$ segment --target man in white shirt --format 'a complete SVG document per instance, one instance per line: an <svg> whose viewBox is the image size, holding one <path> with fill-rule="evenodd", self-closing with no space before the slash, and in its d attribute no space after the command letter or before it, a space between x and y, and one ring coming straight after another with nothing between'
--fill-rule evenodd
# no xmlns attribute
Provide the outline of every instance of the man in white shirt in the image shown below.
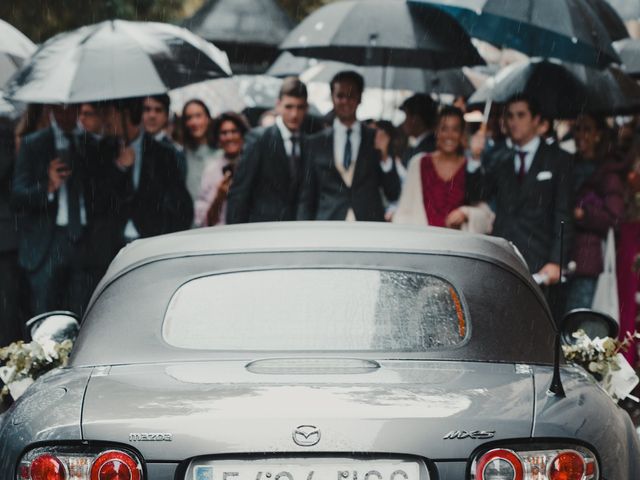
<svg viewBox="0 0 640 480"><path fill-rule="evenodd" d="M297 77L288 77L283 82L276 107L277 116L273 125L254 129L246 137L242 155L234 174L228 198L227 211L227 223L266 222L295 220L303 172L301 158L306 147L305 139L301 127L307 111L307 88Z"/></svg>
<svg viewBox="0 0 640 480"><path fill-rule="evenodd" d="M356 115L364 87L364 80L357 72L345 71L337 74L331 81L331 88L335 117L332 127L308 138L304 155L305 173L297 219L310 220L384 221L384 210L380 190L383 190L388 201L395 201L400 195L400 181L393 161L386 152L381 152L374 147L375 131L358 122Z"/></svg>
<svg viewBox="0 0 640 480"><path fill-rule="evenodd" d="M400 108L405 114L405 119L402 124L402 129L408 138L409 144L402 158L402 163L406 167L413 156L422 153L429 153L434 151L436 147L436 143L434 131L438 114L438 105L428 94L419 93L410 97L404 101Z"/></svg>

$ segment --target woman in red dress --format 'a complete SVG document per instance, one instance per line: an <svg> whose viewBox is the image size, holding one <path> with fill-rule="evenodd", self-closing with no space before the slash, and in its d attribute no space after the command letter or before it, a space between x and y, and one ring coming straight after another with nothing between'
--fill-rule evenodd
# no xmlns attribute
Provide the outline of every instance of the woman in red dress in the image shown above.
<svg viewBox="0 0 640 480"><path fill-rule="evenodd" d="M402 194L399 201L398 208L393 220L397 223L426 224L433 226L463 229L483 233L490 231L493 215L486 205L475 207L465 206L466 160L464 154L464 141L465 123L462 111L455 107L446 106L442 109L439 115L436 131L436 151L415 157L410 161Z"/></svg>

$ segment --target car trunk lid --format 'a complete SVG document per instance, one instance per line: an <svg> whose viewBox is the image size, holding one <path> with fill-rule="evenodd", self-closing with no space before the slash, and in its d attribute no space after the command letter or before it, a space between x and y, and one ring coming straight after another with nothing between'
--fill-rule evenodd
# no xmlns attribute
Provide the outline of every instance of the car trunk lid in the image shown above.
<svg viewBox="0 0 640 480"><path fill-rule="evenodd" d="M82 426L84 439L128 444L139 450L147 460L179 460L200 455L250 453L285 455L290 453L363 452L399 453L437 459L466 459L482 441L529 437L532 429L533 383L530 368L518 365L437 361L379 361L327 358L291 358L248 361L216 361L192 363L115 366L101 370L91 378L85 397ZM301 446L295 442L295 429L303 425L318 428L320 439L315 445Z"/></svg>

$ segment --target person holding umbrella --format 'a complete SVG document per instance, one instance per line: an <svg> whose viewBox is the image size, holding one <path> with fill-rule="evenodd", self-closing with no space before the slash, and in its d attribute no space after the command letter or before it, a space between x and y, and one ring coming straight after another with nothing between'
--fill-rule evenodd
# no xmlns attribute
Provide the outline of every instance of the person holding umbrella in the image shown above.
<svg viewBox="0 0 640 480"><path fill-rule="evenodd" d="M114 199L114 193L103 179L108 177L109 166L97 150L97 142L81 142L77 130L78 105L51 105L51 126L23 137L14 172L12 203L20 214L19 263L26 271L29 284L32 314L58 309L66 309L81 314L90 294L111 259L111 249L99 241L105 238L96 233L96 226L109 215L109 209Z"/></svg>
<svg viewBox="0 0 640 480"><path fill-rule="evenodd" d="M118 193L114 222L116 234L115 245L119 248L132 241L138 239L188 229L191 225L193 217L193 204L176 160L174 151L169 147L158 142L143 130L142 123L143 98L129 98L104 102L100 106L100 112L104 128L103 154L114 161L117 168L111 170L112 174L109 180L115 187Z"/></svg>
<svg viewBox="0 0 640 480"><path fill-rule="evenodd" d="M474 202L494 200L496 212L493 234L510 240L521 252L531 271L542 284L551 285L559 283L561 272L561 223L565 222L565 233L564 246L570 245L572 221L572 158L555 145L547 145L538 135L541 116L537 103L529 96L523 94L512 97L507 103L505 116L509 140L485 155L481 163L472 159L468 161L467 168L471 173L467 178L470 200Z"/></svg>
<svg viewBox="0 0 640 480"><path fill-rule="evenodd" d="M353 71L346 71L337 73L331 82L331 92L335 115L333 126L309 138L307 148L303 153L306 173L298 211L298 220L311 220L384 221L384 209L380 190L383 190L387 200L394 202L399 198L401 186L395 163L387 151L381 152L375 149L375 131L363 125L357 120L356 113L364 87L364 81L361 75Z"/></svg>

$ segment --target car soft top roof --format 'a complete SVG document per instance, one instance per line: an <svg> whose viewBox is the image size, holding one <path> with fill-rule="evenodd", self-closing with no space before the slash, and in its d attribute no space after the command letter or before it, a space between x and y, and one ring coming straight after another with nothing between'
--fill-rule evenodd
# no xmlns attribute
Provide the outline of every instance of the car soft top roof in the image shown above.
<svg viewBox="0 0 640 480"><path fill-rule="evenodd" d="M506 266L528 279L532 276L522 258L511 244L504 239L442 228L370 222L335 222L278 222L220 226L190 230L136 241L121 250L112 263L96 291L100 290L114 279L133 268L164 259L203 255L245 252L323 251L366 251L450 254L481 259Z"/></svg>

